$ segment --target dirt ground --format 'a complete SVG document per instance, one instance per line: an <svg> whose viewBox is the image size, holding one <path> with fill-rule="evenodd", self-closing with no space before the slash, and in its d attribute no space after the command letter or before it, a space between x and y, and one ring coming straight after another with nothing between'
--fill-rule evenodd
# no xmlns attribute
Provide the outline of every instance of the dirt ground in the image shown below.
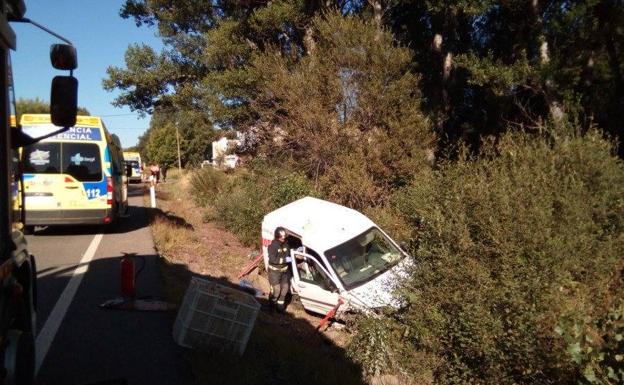
<svg viewBox="0 0 624 385"><path fill-rule="evenodd" d="M337 323L322 332L315 330L323 316L307 313L295 297L284 314L276 314L267 308L268 281L262 265L243 278L264 293L258 299L262 306L245 353L240 361L216 357L207 353L197 353L192 355L191 359L199 384L217 383L274 384L365 384L359 366L350 359L344 349L349 336ZM177 177L171 175L167 182L157 186L157 209L151 209L151 226L155 242L162 259L162 273L166 287L164 295L167 300L179 304L186 290L191 276L201 276L229 286L239 286L238 276L241 270L260 254L260 243L255 247L244 247L233 234L214 223L204 220L205 209L196 205L190 195L188 174ZM223 371L236 374L225 379L218 375ZM258 239L260 240L260 224L258 224Z"/></svg>

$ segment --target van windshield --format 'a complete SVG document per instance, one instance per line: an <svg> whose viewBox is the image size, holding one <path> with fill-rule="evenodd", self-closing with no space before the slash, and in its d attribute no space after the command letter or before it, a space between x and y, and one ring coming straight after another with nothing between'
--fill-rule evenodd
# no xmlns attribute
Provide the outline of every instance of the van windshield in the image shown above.
<svg viewBox="0 0 624 385"><path fill-rule="evenodd" d="M401 252L378 228L371 228L362 234L344 243L325 252L326 257L335 271L342 281L346 289L351 289L367 282L386 271L398 263L404 256Z"/></svg>

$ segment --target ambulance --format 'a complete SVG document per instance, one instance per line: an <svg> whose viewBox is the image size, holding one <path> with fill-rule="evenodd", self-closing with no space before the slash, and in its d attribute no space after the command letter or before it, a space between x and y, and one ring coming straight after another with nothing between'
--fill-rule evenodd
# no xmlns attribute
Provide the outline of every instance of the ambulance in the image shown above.
<svg viewBox="0 0 624 385"><path fill-rule="evenodd" d="M385 307L399 308L402 304L401 300L395 296L395 291L401 280L406 278L413 263L411 258L401 247L370 219L359 212L337 204L311 197L305 197L284 206L266 215L262 223L262 245L265 267L268 268L268 246L273 239L274 230L279 226L287 230L287 241L291 249L291 266L292 270L291 291L298 296L305 309L313 313L326 314L341 302L337 315L347 312L373 312Z"/></svg>
<svg viewBox="0 0 624 385"><path fill-rule="evenodd" d="M128 209L127 192L127 170L124 163L121 145L117 136L109 134L101 118L94 116L77 116L76 125L64 132L23 148L21 152L24 170L23 176L27 230L32 231L34 226L108 224L125 215ZM33 137L50 130L51 123L49 114L24 114L21 118L22 131Z"/></svg>
<svg viewBox="0 0 624 385"><path fill-rule="evenodd" d="M142 173L143 169L141 160L141 156L139 152L134 152L124 151L123 154L124 159L127 165L131 166L132 172L129 178L129 182L142 182Z"/></svg>

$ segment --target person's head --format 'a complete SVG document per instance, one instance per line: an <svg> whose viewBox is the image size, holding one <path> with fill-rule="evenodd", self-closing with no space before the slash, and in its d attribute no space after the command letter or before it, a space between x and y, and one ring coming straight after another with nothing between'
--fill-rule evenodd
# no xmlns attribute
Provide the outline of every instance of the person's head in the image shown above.
<svg viewBox="0 0 624 385"><path fill-rule="evenodd" d="M277 227L275 230L274 234L274 238L282 243L284 243L286 239L286 230L282 227Z"/></svg>

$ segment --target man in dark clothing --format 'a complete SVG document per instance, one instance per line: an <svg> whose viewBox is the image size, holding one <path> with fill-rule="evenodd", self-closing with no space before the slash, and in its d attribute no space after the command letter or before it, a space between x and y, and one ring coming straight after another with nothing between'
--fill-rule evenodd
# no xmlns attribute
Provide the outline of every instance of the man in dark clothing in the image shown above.
<svg viewBox="0 0 624 385"><path fill-rule="evenodd" d="M160 172L164 183L165 181L166 183L166 178L168 167L167 163L163 163L160 168Z"/></svg>
<svg viewBox="0 0 624 385"><path fill-rule="evenodd" d="M284 228L278 227L274 233L274 239L268 247L268 257L269 261L268 270L268 278L271 286L270 291L269 300L273 306L274 304L279 312L285 311L285 300L290 288L291 271L290 266L291 258L289 245L286 242L286 232Z"/></svg>

